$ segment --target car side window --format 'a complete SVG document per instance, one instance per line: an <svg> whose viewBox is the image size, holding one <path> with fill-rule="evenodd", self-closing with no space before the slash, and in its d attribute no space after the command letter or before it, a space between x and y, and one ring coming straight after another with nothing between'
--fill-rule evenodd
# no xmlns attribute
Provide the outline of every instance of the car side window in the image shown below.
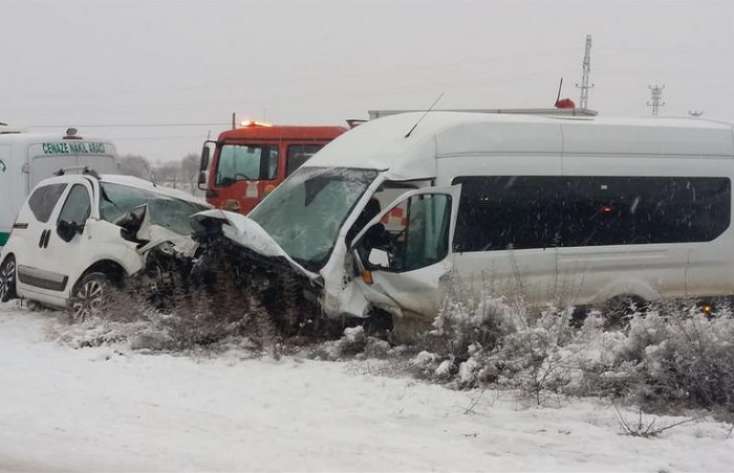
<svg viewBox="0 0 734 473"><path fill-rule="evenodd" d="M89 194L85 186L79 184L75 184L70 191L59 216L59 221L65 221L69 223L74 223L80 226L84 225L89 217L91 212L91 204Z"/></svg>
<svg viewBox="0 0 734 473"><path fill-rule="evenodd" d="M47 223L57 203L67 186L66 184L52 184L37 188L30 197L28 202L30 209L37 220L43 223Z"/></svg>

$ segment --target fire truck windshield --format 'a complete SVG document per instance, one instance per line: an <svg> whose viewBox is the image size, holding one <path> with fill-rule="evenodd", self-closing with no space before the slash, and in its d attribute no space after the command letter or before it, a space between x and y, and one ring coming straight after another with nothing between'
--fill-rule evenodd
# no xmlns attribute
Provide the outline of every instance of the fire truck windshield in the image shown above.
<svg viewBox="0 0 734 473"><path fill-rule="evenodd" d="M273 180L277 177L278 155L278 144L225 144L220 148L219 157L217 163L216 186L225 187L242 180Z"/></svg>
<svg viewBox="0 0 734 473"><path fill-rule="evenodd" d="M248 216L255 221L273 238L288 255L308 269L314 271L320 269L326 262L336 242L339 230L357 202L377 175L377 171L364 169L338 168L302 167L291 176L256 207Z"/></svg>

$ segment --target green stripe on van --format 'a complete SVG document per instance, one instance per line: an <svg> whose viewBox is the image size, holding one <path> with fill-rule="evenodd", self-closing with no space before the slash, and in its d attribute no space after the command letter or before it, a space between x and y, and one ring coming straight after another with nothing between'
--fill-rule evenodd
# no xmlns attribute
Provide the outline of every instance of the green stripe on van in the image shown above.
<svg viewBox="0 0 734 473"><path fill-rule="evenodd" d="M7 241L9 237L9 233L6 233L0 232L0 246L4 246Z"/></svg>

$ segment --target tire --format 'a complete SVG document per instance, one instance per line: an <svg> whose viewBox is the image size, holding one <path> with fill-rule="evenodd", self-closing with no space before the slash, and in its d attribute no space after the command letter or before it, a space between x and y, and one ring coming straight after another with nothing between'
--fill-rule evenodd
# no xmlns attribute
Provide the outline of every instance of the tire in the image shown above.
<svg viewBox="0 0 734 473"><path fill-rule="evenodd" d="M16 286L16 264L13 256L8 256L0 267L0 302L6 302L17 297Z"/></svg>
<svg viewBox="0 0 734 473"><path fill-rule="evenodd" d="M73 290L68 306L68 311L73 322L82 322L90 318L99 314L104 308L110 285L110 280L108 276L103 273L98 272L94 272L85 275L78 281Z"/></svg>

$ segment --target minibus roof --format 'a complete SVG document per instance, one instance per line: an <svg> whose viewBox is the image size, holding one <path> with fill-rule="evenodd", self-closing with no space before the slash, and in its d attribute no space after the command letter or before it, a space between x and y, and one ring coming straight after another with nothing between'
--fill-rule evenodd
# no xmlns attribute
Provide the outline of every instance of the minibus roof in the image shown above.
<svg viewBox="0 0 734 473"><path fill-rule="evenodd" d="M695 118L614 118L489 114L433 111L428 113L409 113L394 115L370 121L344 134L326 146L304 165L310 167L346 167L385 170L389 179L404 180L432 178L436 173L436 159L460 156L498 156L518 153L559 155L610 154L646 156L734 157L734 136L730 124ZM415 129L405 137L417 122Z"/></svg>

